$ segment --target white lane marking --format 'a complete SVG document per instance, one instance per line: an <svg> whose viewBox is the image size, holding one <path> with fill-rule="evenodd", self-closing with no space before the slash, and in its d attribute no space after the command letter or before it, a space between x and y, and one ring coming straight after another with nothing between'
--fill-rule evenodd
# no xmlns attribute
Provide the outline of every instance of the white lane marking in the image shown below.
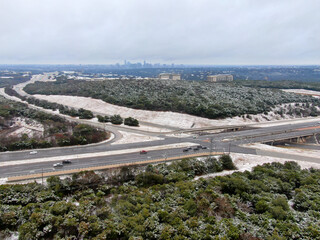
<svg viewBox="0 0 320 240"><path fill-rule="evenodd" d="M105 156L116 155L131 153L139 153L142 149L147 151L160 150L179 148L198 145L200 144L198 144L186 142L186 143L171 144L159 146L149 147L131 149L121 150L110 151L94 153L77 154L73 155L63 156L52 157L42 158L38 158L26 160L18 160L14 161L2 162L0 163L0 167L10 166L24 164L38 163L49 162L60 161L64 160L77 159L101 157Z"/></svg>

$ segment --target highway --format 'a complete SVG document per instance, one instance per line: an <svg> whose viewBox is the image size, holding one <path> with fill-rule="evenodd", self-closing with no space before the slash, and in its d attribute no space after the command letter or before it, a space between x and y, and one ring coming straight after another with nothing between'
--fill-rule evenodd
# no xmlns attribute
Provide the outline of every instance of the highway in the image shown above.
<svg viewBox="0 0 320 240"><path fill-rule="evenodd" d="M211 150L214 152L231 152L251 154L262 153L258 150L242 147L240 145L248 143L265 142L313 135L320 132L320 123L317 121L305 123L291 124L231 132L218 133L201 136L195 139L192 136L188 137L167 137L162 135L163 140L125 144L111 145L111 143L103 143L83 146L49 149L39 149L36 154L30 154L30 151L24 151L0 153L0 178L13 176L26 175L36 173L57 171L71 169L76 169L104 165L119 164L163 158L187 155L197 152L207 152ZM148 151L148 154L140 154L140 150L151 148L162 148L172 144L199 145L205 146L208 149L193 150L193 148L187 152L183 152L184 147ZM61 162L62 158L72 160L72 164L67 164L59 168L54 168L52 164ZM309 158L310 161L320 163L320 159ZM269 155L265 150L264 154Z"/></svg>

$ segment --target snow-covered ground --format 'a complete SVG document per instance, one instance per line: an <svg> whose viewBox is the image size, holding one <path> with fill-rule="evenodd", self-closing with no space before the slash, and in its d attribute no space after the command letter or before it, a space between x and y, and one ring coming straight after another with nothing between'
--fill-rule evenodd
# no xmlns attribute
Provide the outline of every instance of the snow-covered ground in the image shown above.
<svg viewBox="0 0 320 240"><path fill-rule="evenodd" d="M40 123L34 120L20 117L15 117L17 118L13 118L13 124L11 127L11 128L16 127L18 127L18 129L12 132L8 135L8 137L12 136L16 137L20 137L24 134L27 134L29 138L30 137L39 137L43 135L44 129L43 125Z"/></svg>
<svg viewBox="0 0 320 240"><path fill-rule="evenodd" d="M6 183L8 179L6 178L0 178L0 185L2 185Z"/></svg>
<svg viewBox="0 0 320 240"><path fill-rule="evenodd" d="M291 124L305 123L309 122L320 121L320 117L308 117L304 118L288 119L284 119L275 121L261 122L256 124L252 124L251 126L256 127L265 127L278 126L288 124L290 123Z"/></svg>
<svg viewBox="0 0 320 240"><path fill-rule="evenodd" d="M214 126L237 125L249 124L267 122L286 119L293 119L293 117L285 114L281 117L279 115L272 112L266 115L263 114L251 115L251 119L239 117L228 118L219 120L213 120L205 118L193 116L191 115L173 112L140 110L123 107L107 103L101 100L86 97L55 95L37 95L34 95L34 97L41 99L66 105L70 107L87 109L99 113L112 115L117 113L123 117L133 117L138 119L138 120L162 125L183 128L197 128Z"/></svg>
<svg viewBox="0 0 320 240"><path fill-rule="evenodd" d="M122 135L123 137L119 140L116 142L112 143L112 145L123 144L127 143L144 142L149 141L162 140L162 138L151 136L143 135L129 132L119 131Z"/></svg>
<svg viewBox="0 0 320 240"><path fill-rule="evenodd" d="M301 156L311 157L315 158L319 158L319 164L320 162L320 150L304 149L299 148L295 148L287 147L289 148L283 147L276 147L264 144L256 143L252 144L247 144L243 145L243 146L255 149L270 151L281 153L290 154Z"/></svg>
<svg viewBox="0 0 320 240"><path fill-rule="evenodd" d="M234 163L238 170L226 171L219 172L196 177L195 176L195 180L202 178L214 177L219 176L223 176L231 174L234 172L239 171L239 172L250 171L256 166L261 165L267 163L278 162L283 164L288 161L292 161L296 162L300 165L302 169L306 169L311 168L320 169L320 163L315 163L303 161L299 161L290 159L277 158L273 157L254 155L249 154L231 153L230 155L233 160Z"/></svg>
<svg viewBox="0 0 320 240"><path fill-rule="evenodd" d="M54 77L57 73L55 72L51 72L53 73L47 73L43 74L33 75L29 81L18 84L13 86L13 89L17 91L20 95L24 96L28 95L23 90L24 87L29 84L33 83L37 81L47 82L48 81L56 81Z"/></svg>
<svg viewBox="0 0 320 240"><path fill-rule="evenodd" d="M17 232L12 232L10 236L9 237L5 237L4 240L18 240L19 238L19 233ZM0 238L1 240L1 235Z"/></svg>
<svg viewBox="0 0 320 240"><path fill-rule="evenodd" d="M303 89L282 89L282 91L294 93L306 95L311 95L316 97L320 97L320 92L318 91L309 90Z"/></svg>
<svg viewBox="0 0 320 240"><path fill-rule="evenodd" d="M151 126L139 123L141 124L137 127L138 126L130 126L122 124L116 126L119 126L130 129L134 129L146 131L155 132L160 132L158 133L165 132L169 132L172 130L165 128L161 128L153 126ZM94 122L99 122L97 118L94 118L87 121ZM109 123L105 123L105 125L114 126L112 123L108 122ZM59 114L59 110L57 110L58 112Z"/></svg>
<svg viewBox="0 0 320 240"><path fill-rule="evenodd" d="M111 115L118 114L124 117L133 117L141 121L153 123L161 125L182 128L197 128L215 126L236 125L240 125L254 123L261 123L286 119L292 119L295 117L284 114L281 116L272 111L265 115L265 114L250 115L250 119L248 118L236 117L219 120L213 120L186 114L172 112L139 110L113 105L100 100L91 98L74 96L48 95L34 95L34 97L61 104L76 108L83 108L98 113ZM22 95L26 95L26 93L22 90L25 85L38 81L55 81L54 78L55 73L49 73L51 74L35 75L33 76L30 81L16 85L14 89ZM142 125L138 129L149 131L158 132L166 132L169 130L166 129ZM307 93L320 93L320 92L304 90ZM304 89L292 89L293 92L298 92ZM285 105L276 106L275 110L279 109ZM290 91L290 89L286 89L285 91ZM262 127L264 125L258 125Z"/></svg>

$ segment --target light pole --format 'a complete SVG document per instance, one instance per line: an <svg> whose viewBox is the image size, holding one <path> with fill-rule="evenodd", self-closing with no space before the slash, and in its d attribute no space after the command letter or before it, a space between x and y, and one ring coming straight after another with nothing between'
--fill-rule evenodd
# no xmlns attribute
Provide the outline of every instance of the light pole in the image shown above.
<svg viewBox="0 0 320 240"><path fill-rule="evenodd" d="M210 140L210 153L209 156L211 160L212 157L213 143L213 137L211 137Z"/></svg>

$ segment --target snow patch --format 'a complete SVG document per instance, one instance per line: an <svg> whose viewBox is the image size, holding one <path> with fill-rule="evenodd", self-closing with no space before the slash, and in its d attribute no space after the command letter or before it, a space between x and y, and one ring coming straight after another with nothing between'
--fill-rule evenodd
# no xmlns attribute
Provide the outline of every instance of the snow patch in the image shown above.
<svg viewBox="0 0 320 240"><path fill-rule="evenodd" d="M12 123L11 128L16 127L18 127L18 129L10 133L8 136L16 136L20 137L24 134L27 134L29 138L30 137L33 137L42 136L44 131L44 128L42 124L34 120L26 118L18 117L12 119Z"/></svg>
<svg viewBox="0 0 320 240"><path fill-rule="evenodd" d="M308 157L319 158L320 160L320 150L306 149L293 148L277 147L259 143L255 143L253 144L247 144L243 145L243 146L255 149L270 151L288 154L292 154L295 155Z"/></svg>
<svg viewBox="0 0 320 240"><path fill-rule="evenodd" d="M0 185L6 184L6 183L8 179L6 178L0 178Z"/></svg>
<svg viewBox="0 0 320 240"><path fill-rule="evenodd" d="M320 96L320 92L318 91L309 90L303 89L281 89L282 91L287 92L300 94L307 95L311 95L317 97L319 97Z"/></svg>
<svg viewBox="0 0 320 240"><path fill-rule="evenodd" d="M234 163L238 170L228 171L224 171L216 173L209 174L201 176L195 177L195 181L201 178L207 178L219 176L223 176L231 174L235 172L253 171L251 170L258 165L262 165L266 163L278 162L283 164L288 161L292 161L296 162L300 165L302 169L307 169L311 168L320 169L320 164L311 162L301 161L289 159L278 158L266 156L248 154L232 153L230 155Z"/></svg>
<svg viewBox="0 0 320 240"><path fill-rule="evenodd" d="M124 144L128 143L143 142L159 140L163 140L163 138L156 137L152 136L143 135L129 132L119 131L123 137L119 140L118 141L111 144L111 145Z"/></svg>
<svg viewBox="0 0 320 240"><path fill-rule="evenodd" d="M19 238L19 233L17 232L12 232L11 236L5 238L4 240L18 240Z"/></svg>

